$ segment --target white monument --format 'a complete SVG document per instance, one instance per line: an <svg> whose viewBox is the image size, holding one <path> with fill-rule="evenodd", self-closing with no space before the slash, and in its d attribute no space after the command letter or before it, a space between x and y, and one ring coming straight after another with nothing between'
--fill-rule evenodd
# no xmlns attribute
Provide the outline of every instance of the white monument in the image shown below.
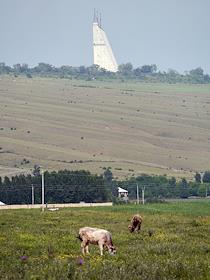
<svg viewBox="0 0 210 280"><path fill-rule="evenodd" d="M118 66L107 37L104 31L101 26L101 15L99 18L98 14L94 10L93 30L93 57L94 59L93 64L98 65L99 67L111 72L117 72L118 70Z"/></svg>

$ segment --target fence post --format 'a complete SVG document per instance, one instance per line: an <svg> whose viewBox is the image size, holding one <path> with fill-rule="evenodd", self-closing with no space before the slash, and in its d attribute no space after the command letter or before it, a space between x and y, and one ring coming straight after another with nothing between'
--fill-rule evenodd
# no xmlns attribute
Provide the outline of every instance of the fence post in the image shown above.
<svg viewBox="0 0 210 280"><path fill-rule="evenodd" d="M144 195L145 187L143 187L142 190L142 203L144 206L145 202Z"/></svg>
<svg viewBox="0 0 210 280"><path fill-rule="evenodd" d="M44 212L45 202L45 198L44 195L45 197L45 193L44 178L44 170L41 170L42 185L42 212Z"/></svg>
<svg viewBox="0 0 210 280"><path fill-rule="evenodd" d="M34 205L34 187L32 183L31 187L32 189L31 188L32 195L31 193L32 197L32 205Z"/></svg>
<svg viewBox="0 0 210 280"><path fill-rule="evenodd" d="M137 183L137 188L136 192L137 196L137 204L139 204L139 188Z"/></svg>

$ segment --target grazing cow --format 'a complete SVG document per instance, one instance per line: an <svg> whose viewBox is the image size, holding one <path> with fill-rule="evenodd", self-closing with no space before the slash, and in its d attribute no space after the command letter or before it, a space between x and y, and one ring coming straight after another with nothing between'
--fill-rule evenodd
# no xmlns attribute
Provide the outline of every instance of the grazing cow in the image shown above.
<svg viewBox="0 0 210 280"><path fill-rule="evenodd" d="M116 249L113 245L111 234L109 231L102 229L87 227L82 227L84 228L80 228L78 238L82 241L81 244L82 252L84 256L86 252L88 254L89 254L88 245L91 244L99 245L100 250L100 254L103 255L103 249L106 248L107 248L110 254L114 254L116 253Z"/></svg>
<svg viewBox="0 0 210 280"><path fill-rule="evenodd" d="M131 222L131 223L128 227L130 232L132 233L133 232L139 232L141 230L142 218L140 215L136 214L135 214L132 219Z"/></svg>

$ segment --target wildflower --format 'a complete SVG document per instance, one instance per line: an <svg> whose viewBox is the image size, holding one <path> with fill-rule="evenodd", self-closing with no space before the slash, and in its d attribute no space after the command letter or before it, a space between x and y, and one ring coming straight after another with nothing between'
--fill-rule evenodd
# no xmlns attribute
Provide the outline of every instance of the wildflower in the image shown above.
<svg viewBox="0 0 210 280"><path fill-rule="evenodd" d="M23 261L27 261L28 257L25 255L24 255L19 258Z"/></svg>
<svg viewBox="0 0 210 280"><path fill-rule="evenodd" d="M83 265L84 261L83 258L79 258L78 261L78 265Z"/></svg>

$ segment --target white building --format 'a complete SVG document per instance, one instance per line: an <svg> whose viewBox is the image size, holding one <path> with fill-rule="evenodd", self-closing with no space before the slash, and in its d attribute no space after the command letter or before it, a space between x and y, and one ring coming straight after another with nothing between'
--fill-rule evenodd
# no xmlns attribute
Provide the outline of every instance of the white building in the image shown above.
<svg viewBox="0 0 210 280"><path fill-rule="evenodd" d="M0 202L0 206L6 205L5 204L5 202L4 204L1 200Z"/></svg>
<svg viewBox="0 0 210 280"><path fill-rule="evenodd" d="M99 67L111 72L117 72L118 70L118 66L110 45L105 32L104 31L101 26L101 18L98 17L98 13L94 12L93 31L93 64L98 65Z"/></svg>
<svg viewBox="0 0 210 280"><path fill-rule="evenodd" d="M118 197L121 198L128 199L128 191L120 187L118 187Z"/></svg>

